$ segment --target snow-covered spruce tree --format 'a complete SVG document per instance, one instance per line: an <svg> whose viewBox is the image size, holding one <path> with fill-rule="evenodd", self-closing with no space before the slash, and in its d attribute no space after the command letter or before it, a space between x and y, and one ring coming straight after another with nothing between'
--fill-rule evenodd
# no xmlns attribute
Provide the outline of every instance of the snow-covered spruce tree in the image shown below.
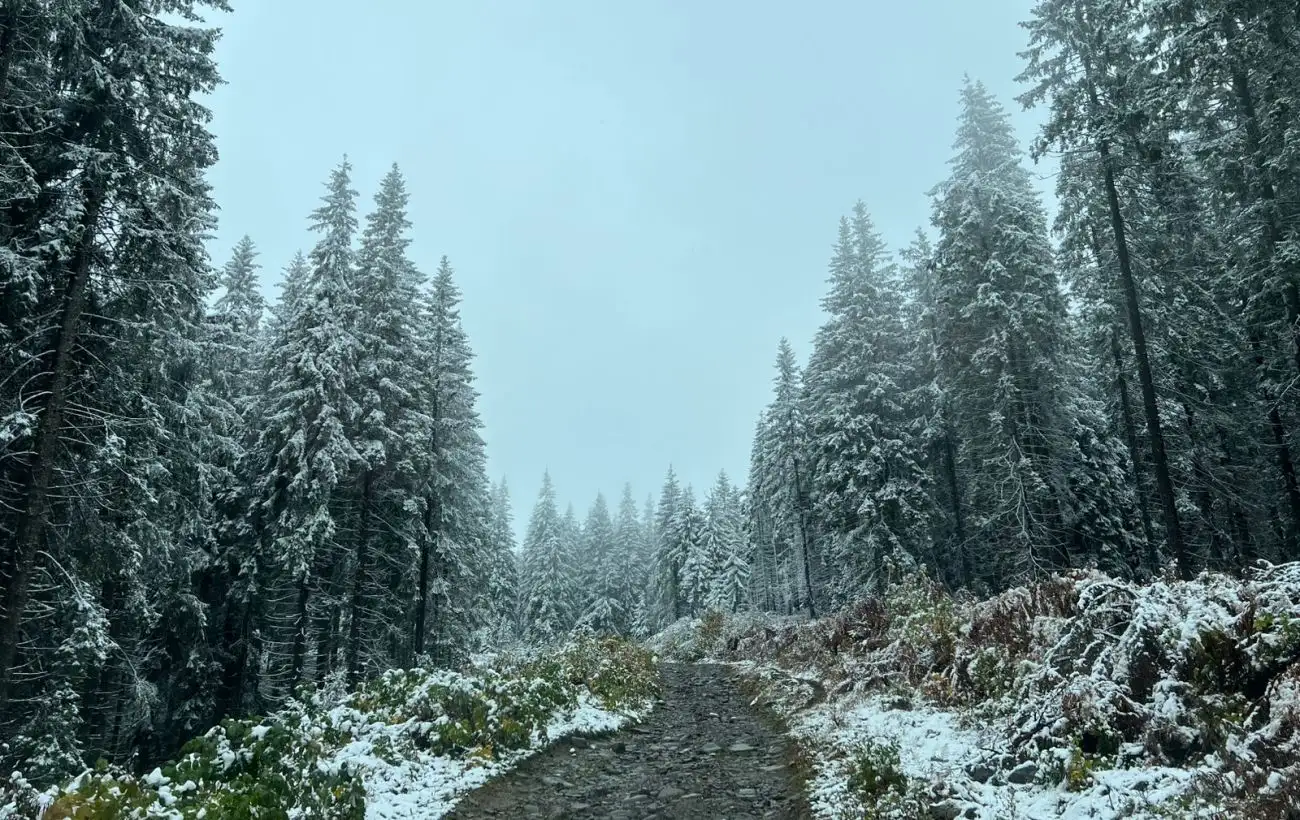
<svg viewBox="0 0 1300 820"><path fill-rule="evenodd" d="M905 305L905 320L908 334L913 340L914 393L908 402L917 410L919 422L919 442L924 449L932 503L929 516L932 551L927 562L951 587L968 586L974 577L966 517L970 514L965 505L963 479L958 467L958 441L952 423L951 395L940 373L938 317L933 249L927 236L918 229L915 239L902 254L905 289L909 297Z"/></svg>
<svg viewBox="0 0 1300 820"><path fill-rule="evenodd" d="M469 648L473 632L487 623L496 604L487 599L494 582L485 583L494 565L489 531L490 493L472 365L473 355L459 316L460 295L449 260L443 257L423 307L417 405L422 422L417 439L410 444L418 452L413 458L421 503L421 523L418 533L412 643L414 654L427 653L436 664L452 663Z"/></svg>
<svg viewBox="0 0 1300 820"><path fill-rule="evenodd" d="M245 432L231 484L218 500L222 515L215 534L218 554L199 582L201 596L213 609L214 640L221 668L214 697L214 716L263 713L272 705L262 697L261 672L271 671L263 661L267 648L267 618L274 612L276 558L255 528L259 519L251 514L257 491L256 478L264 463L255 445L264 421L261 415L270 386L277 375L269 366L277 339L303 304L311 269L305 255L298 251L281 273L279 300L270 306L258 330L254 352L258 360L247 377L250 392L243 410ZM222 346L213 346L214 367L225 367ZM274 678L267 693L275 693ZM214 379L214 383L229 381L227 377ZM232 279L226 276L227 290Z"/></svg>
<svg viewBox="0 0 1300 820"><path fill-rule="evenodd" d="M788 341L783 338L779 344L773 400L762 414L755 436L750 473L751 525L755 534L755 550L771 574L767 581L773 585L767 606L788 614L802 607L815 617L818 593L814 583L813 531L810 510L811 477L807 457L808 433L804 410L802 376Z"/></svg>
<svg viewBox="0 0 1300 820"><path fill-rule="evenodd" d="M623 567L619 559L614 527L604 495L598 493L583 526L578 561L582 590L582 613L578 621L579 625L599 633L617 634L626 619L625 601L621 597L620 571Z"/></svg>
<svg viewBox="0 0 1300 820"><path fill-rule="evenodd" d="M1048 103L1051 113L1034 148L1035 157L1052 146L1071 153L1094 155L1098 163L1107 216L1105 242L1113 249L1129 338L1136 367L1152 468L1161 511L1164 540L1176 569L1185 578L1191 575L1178 501L1171 468L1147 338L1148 317L1143 314L1139 273L1134 267L1121 182L1123 146L1116 141L1128 121L1142 116L1144 101L1128 84L1129 70L1136 65L1133 18L1128 4L1112 0L1039 0L1026 27L1030 34L1030 48L1024 53L1028 64L1020 79L1033 85L1020 99L1024 105Z"/></svg>
<svg viewBox="0 0 1300 820"><path fill-rule="evenodd" d="M309 272L299 306L284 318L268 353L268 387L260 413L261 432L253 456L255 495L251 515L254 531L276 563L278 582L265 625L273 641L267 661L271 674L264 687L282 697L306 680L319 680L328 672L338 647L338 580L345 556L341 517L349 512L339 507L342 493L362 462L352 434L356 427L359 409L351 388L358 383L358 296L354 288L355 191L351 188L351 167L346 158L331 174L321 206L313 212L311 227L322 236L309 255Z"/></svg>
<svg viewBox="0 0 1300 820"><path fill-rule="evenodd" d="M737 612L747 599L747 588L749 575L748 546L745 539L739 494L723 470L707 498L705 505L705 528L702 540L705 552L710 556L711 576L705 604L707 609L728 612Z"/></svg>
<svg viewBox="0 0 1300 820"><path fill-rule="evenodd" d="M503 477L492 489L489 541L488 591L491 607L487 614L487 639L494 644L502 644L512 639L516 633L514 627L517 618L516 603L519 593L519 573L516 562L516 542L512 507L507 480Z"/></svg>
<svg viewBox="0 0 1300 820"><path fill-rule="evenodd" d="M645 526L639 514L630 484L625 484L614 527L614 544L613 549L616 577L615 598L621 606L621 619L616 625L620 634L627 634L633 631L636 614L642 606L646 588L648 557Z"/></svg>
<svg viewBox="0 0 1300 820"><path fill-rule="evenodd" d="M928 553L928 477L914 423L919 414L907 402L914 376L902 319L902 302L897 273L861 201L850 218L841 219L839 238L830 266L830 289L822 304L829 318L819 330L805 375L807 439L806 457L790 451L784 456L790 482L811 496L819 523L826 533L825 561L830 569L830 590L834 601L842 603L885 584L890 566L912 566Z"/></svg>
<svg viewBox="0 0 1300 820"><path fill-rule="evenodd" d="M647 592L646 629L652 632L679 618L684 614L681 590L681 573L683 556L680 552L680 543L675 534L674 525L677 515L681 490L674 471L670 465L652 518L652 556Z"/></svg>
<svg viewBox="0 0 1300 820"><path fill-rule="evenodd" d="M565 539L570 536L558 512L555 489L548 472L544 477L538 499L532 513L522 548L521 618L525 637L536 644L555 640L567 633L574 620L570 605L575 595L574 568L569 564Z"/></svg>
<svg viewBox="0 0 1300 820"><path fill-rule="evenodd" d="M1077 389L1077 372L1065 348L1067 328L1065 300L1057 279L1043 208L1022 165L1007 114L981 84L967 80L961 95L961 111L952 176L934 190L933 223L940 235L935 248L938 375L950 395L951 421L959 447L963 492L974 514L970 520L972 547L984 581L998 588L1089 556L1115 567L1114 554L1127 552L1128 500L1118 442L1107 435L1099 409Z"/></svg>
<svg viewBox="0 0 1300 820"><path fill-rule="evenodd" d="M680 563L679 592L683 613L691 617L697 616L706 608L715 572L713 557L705 541L706 520L704 512L696 501L693 489L688 485L678 498L675 515L670 527L670 558Z"/></svg>
<svg viewBox="0 0 1300 820"><path fill-rule="evenodd" d="M343 642L344 666L349 682L355 685L365 667L372 670L390 667L407 656L405 644L408 636L407 603L413 594L414 579L409 571L415 562L409 546L415 541L418 519L410 513L420 504L419 482L422 468L415 446L427 424L419 405L420 361L410 353L419 349L421 322L419 295L424 279L408 256L407 191L398 167L393 166L381 183L361 237L352 286L358 305L355 333L357 341L356 381L348 387L356 404L356 423L351 435L360 459L346 489L352 519L342 618L347 624Z"/></svg>
<svg viewBox="0 0 1300 820"><path fill-rule="evenodd" d="M60 4L8 4L12 36L5 44L0 75L0 248L0 510L0 733L25 723L29 737L55 731L72 743L80 722L99 747L154 723L134 707L171 679L157 667L132 666L171 635L160 613L177 602L194 545L181 537L177 509L193 499L194 448L172 446L184 424L186 389L192 385L202 313L199 300L212 283L202 243L213 209L203 172L216 158L204 108L194 99L219 81L211 55L216 33L197 24L203 3L176 2L165 19L154 4L132 0L106 5L71 0ZM87 643L111 649L109 664L63 663L58 653ZM121 706L118 730L84 711L90 691L102 716ZM108 615L91 622L73 610L83 596ZM165 469L164 455L178 451L174 476ZM51 708L33 723L37 703ZM145 585L166 578L167 586L150 589ZM38 673L15 678L18 668ZM23 764L6 756L0 765Z"/></svg>
<svg viewBox="0 0 1300 820"><path fill-rule="evenodd" d="M1162 241L1181 258L1171 265L1160 260L1140 274L1144 285L1153 276L1172 279L1174 288L1211 308L1189 318L1179 309L1167 310L1169 320L1183 319L1197 347L1185 357L1198 366L1174 371L1196 386L1173 395L1201 400L1185 410L1189 457L1175 467L1177 480L1194 502L1195 518L1186 521L1188 546L1215 567L1238 565L1260 555L1286 561L1300 557L1300 493L1292 437L1300 406L1292 386L1300 361L1300 285L1295 274L1296 240L1300 233L1299 185L1300 143L1285 111L1294 110L1294 89L1300 76L1298 9L1281 4L1246 4L1222 0L1140 5L1129 29L1139 33L1144 93L1143 117L1130 119L1115 148L1141 148L1143 162L1136 169L1124 164L1126 175L1141 174L1142 209L1125 208L1131 218L1154 217L1165 225L1135 226L1134 257L1141 261L1148 241ZM1143 287L1144 311L1150 316L1164 294L1149 295ZM1148 191L1158 186L1163 201L1152 203ZM1265 433L1254 432L1262 419Z"/></svg>

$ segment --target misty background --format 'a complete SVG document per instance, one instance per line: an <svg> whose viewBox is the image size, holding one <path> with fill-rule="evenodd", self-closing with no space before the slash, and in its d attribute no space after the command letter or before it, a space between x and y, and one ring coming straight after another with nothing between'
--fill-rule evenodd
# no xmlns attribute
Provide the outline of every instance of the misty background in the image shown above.
<svg viewBox="0 0 1300 820"><path fill-rule="evenodd" d="M945 177L963 73L982 80L1012 112L1022 144L1028 145L1042 112L1022 112L1014 99L1029 2L927 0L918 3L670 1L640 4L563 0L435 4L373 0L363 9L341 0L245 2L216 21L226 30L216 56L227 84L210 100L222 158L209 175L222 214L211 252L219 265L244 233L256 241L268 298L294 250L312 245L306 224L328 174L345 152L353 162L363 212L390 163L400 164L411 192L412 258L429 274L447 253L465 293L462 314L474 351L492 477L509 477L517 521L525 520L547 468L564 502L584 510L599 489L613 496L630 480L639 499L657 492L669 463L701 493L721 468L743 482L756 418L769 398L778 338L786 334L802 359L821 318L819 305L838 219L860 197L894 251L930 219L926 188ZM1039 189L1052 188L1039 166Z"/></svg>

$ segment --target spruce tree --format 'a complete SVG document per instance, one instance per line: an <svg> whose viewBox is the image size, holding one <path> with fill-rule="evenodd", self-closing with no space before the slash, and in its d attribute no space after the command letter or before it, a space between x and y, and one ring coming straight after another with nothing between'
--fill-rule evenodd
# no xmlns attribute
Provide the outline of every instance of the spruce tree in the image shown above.
<svg viewBox="0 0 1300 820"><path fill-rule="evenodd" d="M829 319L818 331L805 379L807 398L807 454L789 451L784 455L791 482L815 504L819 522L828 534L826 563L833 568L832 595L840 603L884 583L889 566L911 566L927 553L928 486L921 445L913 428L916 411L906 402L913 379L902 320L902 302L897 273L861 201L850 218L843 219L830 269L830 290L822 302Z"/></svg>
<svg viewBox="0 0 1300 820"><path fill-rule="evenodd" d="M315 677L325 674L337 648L337 575L343 556L337 499L363 459L352 437L360 410L350 389L356 383L358 299L353 287L353 238L357 226L350 165L346 159L332 172L321 206L313 212L311 228L322 236L309 255L309 271L300 305L280 328L269 352L268 370L271 375L261 412L261 433L255 447L253 527L267 554L276 562L287 603L275 615L272 629L279 644L271 661L279 691L287 695L312 672L308 654L314 643L317 649ZM313 596L325 599L318 606Z"/></svg>

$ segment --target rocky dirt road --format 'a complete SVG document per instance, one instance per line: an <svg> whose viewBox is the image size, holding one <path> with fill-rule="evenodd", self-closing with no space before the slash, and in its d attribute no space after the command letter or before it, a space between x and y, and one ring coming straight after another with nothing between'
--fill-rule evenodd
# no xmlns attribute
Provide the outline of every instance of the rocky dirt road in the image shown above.
<svg viewBox="0 0 1300 820"><path fill-rule="evenodd" d="M609 737L588 740L569 738L524 762L519 768L463 798L448 820L483 820L487 818L602 818L613 820L737 820L744 817L801 820L810 816L798 787L792 744L750 707L726 667L707 665L663 664L662 671L663 700L645 722Z"/></svg>

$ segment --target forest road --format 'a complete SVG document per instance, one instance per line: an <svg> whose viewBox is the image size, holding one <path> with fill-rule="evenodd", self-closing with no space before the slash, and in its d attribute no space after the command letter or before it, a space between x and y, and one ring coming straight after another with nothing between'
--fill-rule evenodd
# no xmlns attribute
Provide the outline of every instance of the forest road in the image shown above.
<svg viewBox="0 0 1300 820"><path fill-rule="evenodd" d="M811 817L797 781L797 761L793 744L752 707L738 688L738 678L724 666L664 663L661 667L662 700L644 722L600 739L567 738L521 764L518 768L466 796L447 817L451 820L595 818L614 820L737 820L744 817L801 820Z"/></svg>

